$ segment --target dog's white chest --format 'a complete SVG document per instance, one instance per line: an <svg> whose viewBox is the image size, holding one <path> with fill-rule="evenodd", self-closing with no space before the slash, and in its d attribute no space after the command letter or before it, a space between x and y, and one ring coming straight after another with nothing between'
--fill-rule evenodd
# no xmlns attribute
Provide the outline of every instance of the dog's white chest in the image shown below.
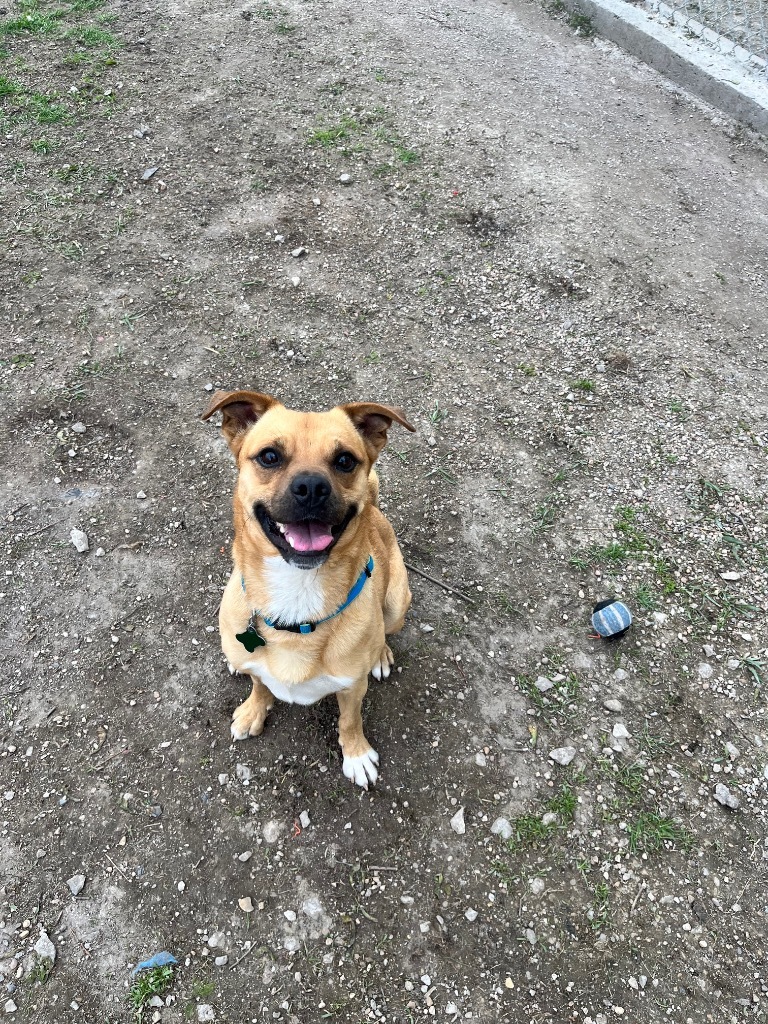
<svg viewBox="0 0 768 1024"><path fill-rule="evenodd" d="M287 703L292 703L302 705L311 705L329 695L349 688L354 682L354 678L325 675L320 675L302 682L288 683L276 678L260 663L248 662L239 671L252 673L263 682L276 698Z"/></svg>

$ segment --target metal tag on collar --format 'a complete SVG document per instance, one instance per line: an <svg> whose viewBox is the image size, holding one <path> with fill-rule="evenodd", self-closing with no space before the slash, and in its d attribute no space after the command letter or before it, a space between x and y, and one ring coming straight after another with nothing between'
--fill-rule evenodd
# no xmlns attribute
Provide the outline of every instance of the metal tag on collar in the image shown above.
<svg viewBox="0 0 768 1024"><path fill-rule="evenodd" d="M266 641L258 632L250 622L245 632L236 634L236 638L246 649L249 653L253 653L258 647L266 645Z"/></svg>

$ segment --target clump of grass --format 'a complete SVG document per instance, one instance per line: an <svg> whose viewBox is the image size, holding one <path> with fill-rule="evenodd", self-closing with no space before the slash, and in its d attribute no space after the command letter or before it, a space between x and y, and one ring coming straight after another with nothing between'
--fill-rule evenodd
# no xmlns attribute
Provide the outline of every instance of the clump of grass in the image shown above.
<svg viewBox="0 0 768 1024"><path fill-rule="evenodd" d="M135 1024L142 1024L144 1017L144 1012L153 996L162 996L169 988L173 980L173 967L169 965L154 968L143 972L136 980L130 989L128 999L133 1011Z"/></svg>
<svg viewBox="0 0 768 1024"><path fill-rule="evenodd" d="M678 846L685 850L690 849L693 844L694 838L686 828L670 818L662 816L654 812L641 812L629 828L629 846L632 853L654 853L670 844Z"/></svg>
<svg viewBox="0 0 768 1024"><path fill-rule="evenodd" d="M573 28L577 34L587 38L591 37L595 34L595 30L591 20L588 16L580 12L573 12L568 19L568 23L569 27Z"/></svg>
<svg viewBox="0 0 768 1024"><path fill-rule="evenodd" d="M589 394L595 390L595 385L592 380L585 378L581 378L571 383L573 388Z"/></svg>
<svg viewBox="0 0 768 1024"><path fill-rule="evenodd" d="M345 115L337 124L315 130L309 137L310 144L318 144L324 147L330 147L335 145L342 140L349 139L353 133L359 129L358 123L353 119Z"/></svg>
<svg viewBox="0 0 768 1024"><path fill-rule="evenodd" d="M71 29L66 33L68 37L73 39L80 45L89 49L96 49L103 48L113 50L120 47L120 42L111 32L98 26L90 25Z"/></svg>

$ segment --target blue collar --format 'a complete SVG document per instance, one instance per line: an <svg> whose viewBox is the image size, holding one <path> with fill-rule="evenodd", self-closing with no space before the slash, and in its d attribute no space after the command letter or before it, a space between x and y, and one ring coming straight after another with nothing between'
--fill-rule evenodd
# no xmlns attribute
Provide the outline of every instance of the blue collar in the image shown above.
<svg viewBox="0 0 768 1024"><path fill-rule="evenodd" d="M248 629L252 629L254 619L258 617L268 626L274 629L283 630L303 634L313 633L318 626L337 616L353 603L362 591L367 581L371 577L374 567L374 560L370 555L365 567L351 589L345 601L331 614L317 621L292 624L286 624L278 620L272 620L256 609L252 610ZM246 592L245 580L241 573L241 584L244 595Z"/></svg>

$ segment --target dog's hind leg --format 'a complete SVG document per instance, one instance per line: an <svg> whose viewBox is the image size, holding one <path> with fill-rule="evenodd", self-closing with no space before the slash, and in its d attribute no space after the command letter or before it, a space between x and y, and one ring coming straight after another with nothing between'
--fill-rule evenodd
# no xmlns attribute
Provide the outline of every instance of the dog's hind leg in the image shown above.
<svg viewBox="0 0 768 1024"><path fill-rule="evenodd" d="M252 675L253 685L251 695L235 710L231 727L231 734L234 740L240 740L261 734L268 713L272 708L274 700L272 693L258 678Z"/></svg>

